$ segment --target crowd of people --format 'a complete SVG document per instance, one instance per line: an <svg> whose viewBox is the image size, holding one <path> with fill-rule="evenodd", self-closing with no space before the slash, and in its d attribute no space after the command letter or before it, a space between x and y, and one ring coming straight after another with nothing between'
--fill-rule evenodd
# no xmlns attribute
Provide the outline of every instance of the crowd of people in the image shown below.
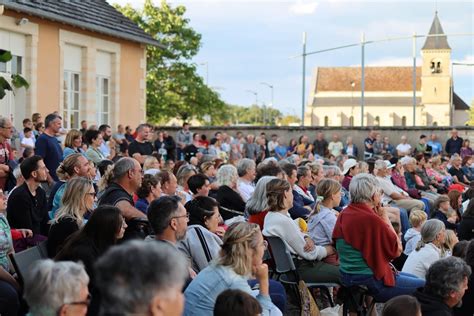
<svg viewBox="0 0 474 316"><path fill-rule="evenodd" d="M175 137L148 124L141 124L135 130L119 125L115 134L109 125L89 126L83 121L80 130L64 130L58 112L43 117L37 113L23 121L24 130L17 134L10 119L0 116L0 315L7 315L84 315L282 315L288 310L290 291L271 275L276 266L266 238L279 237L291 254L299 277L306 283L327 283L346 289L363 285L372 301L384 304L382 315L474 315L471 269L474 263L474 167L471 147L454 131L443 148L435 135L420 135L418 144L412 147L403 135L400 144L393 146L388 139L372 129L359 149L350 136L344 145L336 133L329 143L321 131L311 143L307 134L283 144L278 136L215 133L211 138L192 132L186 122ZM9 255L40 244L45 242L49 258L34 263L27 275L17 276L9 260Z"/></svg>

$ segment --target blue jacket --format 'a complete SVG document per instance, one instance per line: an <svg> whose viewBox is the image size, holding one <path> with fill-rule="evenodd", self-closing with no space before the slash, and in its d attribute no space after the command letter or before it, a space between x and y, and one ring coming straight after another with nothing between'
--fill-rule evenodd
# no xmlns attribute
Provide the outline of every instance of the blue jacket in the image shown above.
<svg viewBox="0 0 474 316"><path fill-rule="evenodd" d="M354 143L353 146L353 156L358 157L358 148ZM343 148L343 151L342 152L344 155L347 154L347 146L346 144Z"/></svg>
<svg viewBox="0 0 474 316"><path fill-rule="evenodd" d="M197 276L186 289L184 293L185 299L185 303L184 316L212 316L216 300L219 294L228 289L236 289L241 290L255 297L261 305L263 311L263 315L282 315L278 308L271 302L270 296L264 296L258 293L253 292L248 283L247 278L236 273L232 268L220 265L211 264L200 272Z"/></svg>
<svg viewBox="0 0 474 316"><path fill-rule="evenodd" d="M311 212L307 209L303 207L305 206L310 206L312 209L314 206L314 202L304 197L297 192L298 191L293 190L293 206L289 211L290 216L294 219L301 217L302 218L307 218Z"/></svg>

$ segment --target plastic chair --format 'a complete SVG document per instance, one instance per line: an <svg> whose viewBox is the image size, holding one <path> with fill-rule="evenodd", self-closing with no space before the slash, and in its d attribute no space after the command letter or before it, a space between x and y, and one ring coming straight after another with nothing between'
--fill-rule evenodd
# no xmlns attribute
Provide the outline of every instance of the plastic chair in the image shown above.
<svg viewBox="0 0 474 316"><path fill-rule="evenodd" d="M22 285L24 276L28 271L30 267L34 262L44 259L44 257L39 246L35 246L27 249L23 251L16 253L10 253L10 259L17 274Z"/></svg>
<svg viewBox="0 0 474 316"><path fill-rule="evenodd" d="M292 256L285 243L278 237L266 237L270 247L270 252L272 256L275 263L275 273L278 275L277 278L280 282L291 285L296 288L296 292L298 292L298 282L300 281L300 277L294 264ZM341 285L336 283L306 283L308 288L318 288L322 290L321 293L325 295L329 300L332 307L335 306L329 290L330 287L338 287Z"/></svg>

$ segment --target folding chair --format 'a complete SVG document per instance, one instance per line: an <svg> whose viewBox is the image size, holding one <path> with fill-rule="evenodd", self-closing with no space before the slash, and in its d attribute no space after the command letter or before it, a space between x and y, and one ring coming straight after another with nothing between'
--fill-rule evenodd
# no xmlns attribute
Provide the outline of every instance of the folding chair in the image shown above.
<svg viewBox="0 0 474 316"><path fill-rule="evenodd" d="M17 274L22 285L24 280L24 276L29 270L29 269L34 262L44 259L44 257L39 246L35 246L27 249L23 251L16 253L10 253L10 259Z"/></svg>
<svg viewBox="0 0 474 316"><path fill-rule="evenodd" d="M42 259L47 259L49 258L48 254L47 245L47 240L44 240L37 245L39 248L40 254L41 252Z"/></svg>
<svg viewBox="0 0 474 316"><path fill-rule="evenodd" d="M266 237L270 247L270 252L275 263L275 271L277 275L277 280L283 283L290 285L295 288L298 294L298 283L300 279L299 273L297 271L290 252L283 241L278 237ZM317 288L321 289L321 293L325 295L329 300L332 307L335 306L329 290L330 287L339 287L341 284L333 283L309 283L305 282L308 288Z"/></svg>

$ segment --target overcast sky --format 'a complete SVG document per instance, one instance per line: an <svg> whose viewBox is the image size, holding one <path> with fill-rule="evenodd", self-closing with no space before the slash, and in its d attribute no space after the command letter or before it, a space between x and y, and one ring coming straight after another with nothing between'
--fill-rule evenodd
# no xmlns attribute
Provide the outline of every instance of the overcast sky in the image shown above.
<svg viewBox="0 0 474 316"><path fill-rule="evenodd" d="M256 0L248 1L216 0L189 0L185 1L170 1L171 5L184 4L187 9L186 17L190 19L190 25L202 35L202 47L194 62L199 63L208 63L209 74L209 85L215 88L226 102L233 104L249 105L255 102L255 96L245 90L257 90L259 102L271 103L270 89L259 83L266 82L274 86L274 106L283 112L300 116L301 110L302 59L289 57L302 53L302 32L307 31L307 52L335 47L359 42L363 31L367 40L372 40L428 33L436 9L452 50L452 61L463 63L474 63L474 36L449 36L449 34L474 33L474 1L419 0L395 1L349 1L331 0L319 1L305 0L283 1ZM412 39L366 45L366 65L389 66L412 65ZM351 66L360 65L360 46L309 56L307 60L306 99L314 67ZM470 105L474 97L474 67L454 66L454 79L455 91ZM144 0L107 0L111 3L130 4L140 8ZM417 58L421 62L420 50L425 39L417 39ZM199 66L199 73L206 78L206 66Z"/></svg>

